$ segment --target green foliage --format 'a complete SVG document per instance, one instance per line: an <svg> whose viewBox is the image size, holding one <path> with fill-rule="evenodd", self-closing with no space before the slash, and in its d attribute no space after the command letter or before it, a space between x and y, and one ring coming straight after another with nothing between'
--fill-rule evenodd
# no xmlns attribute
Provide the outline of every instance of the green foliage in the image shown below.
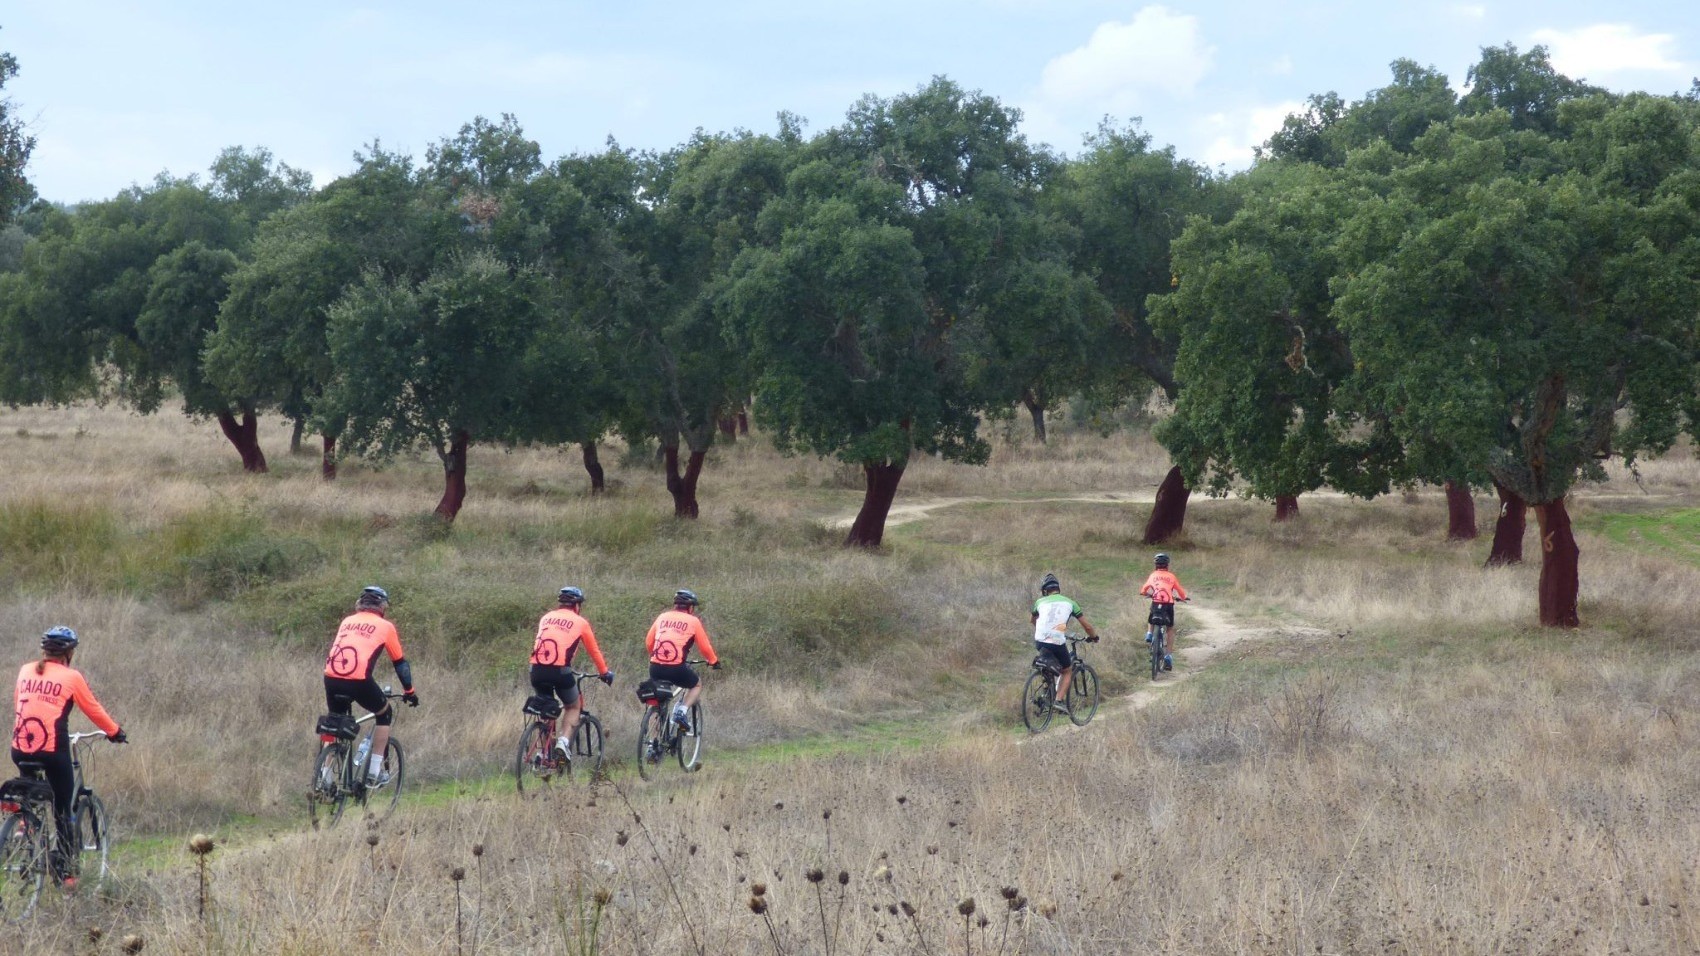
<svg viewBox="0 0 1700 956"><path fill-rule="evenodd" d="M118 549L124 540L117 517L105 506L88 503L64 505L48 501L28 501L0 504L0 566L7 580L15 584L66 582L75 585L111 584L124 561Z"/></svg>
<svg viewBox="0 0 1700 956"><path fill-rule="evenodd" d="M9 223L17 211L34 197L35 192L25 177L24 172L35 143L35 137L28 135L25 121L16 114L16 108L11 100L3 95L5 84L17 75L19 67L16 58L9 53L0 50L0 228Z"/></svg>

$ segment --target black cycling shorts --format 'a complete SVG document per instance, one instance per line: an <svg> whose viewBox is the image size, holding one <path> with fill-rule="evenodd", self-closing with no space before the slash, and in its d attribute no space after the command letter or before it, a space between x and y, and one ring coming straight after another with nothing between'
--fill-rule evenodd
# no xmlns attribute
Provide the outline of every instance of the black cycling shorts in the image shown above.
<svg viewBox="0 0 1700 956"><path fill-rule="evenodd" d="M1059 669L1065 669L1071 666L1072 662L1067 644L1054 644L1035 641L1035 647L1041 656L1050 658Z"/></svg>
<svg viewBox="0 0 1700 956"><path fill-rule="evenodd" d="M353 680L325 676L324 680L328 711L333 714L351 715L350 702L359 703L362 707L375 715L375 723L379 726L388 726L393 723L394 713L381 687L375 679Z"/></svg>
<svg viewBox="0 0 1700 956"><path fill-rule="evenodd" d="M1152 625L1160 625L1172 627L1175 621L1175 607L1173 603L1152 603L1147 622Z"/></svg>
<svg viewBox="0 0 1700 956"><path fill-rule="evenodd" d="M665 681L687 689L696 688L700 682L699 676L693 669L686 665L670 665L658 664L651 662L649 669L649 675L652 680Z"/></svg>
<svg viewBox="0 0 1700 956"><path fill-rule="evenodd" d="M570 668L537 664L532 664L530 670L529 680L535 694L544 697L557 696L565 706L570 707L577 702L579 695L576 678Z"/></svg>

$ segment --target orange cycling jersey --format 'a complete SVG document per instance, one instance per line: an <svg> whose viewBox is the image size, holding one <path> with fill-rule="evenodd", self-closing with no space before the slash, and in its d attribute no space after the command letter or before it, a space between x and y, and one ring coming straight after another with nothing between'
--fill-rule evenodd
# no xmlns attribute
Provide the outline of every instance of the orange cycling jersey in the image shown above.
<svg viewBox="0 0 1700 956"><path fill-rule="evenodd" d="M543 616L539 623L530 663L536 665L562 667L568 667L581 642L599 673L605 673L609 670L589 622L575 611L561 607Z"/></svg>
<svg viewBox="0 0 1700 956"><path fill-rule="evenodd" d="M1153 571L1147 579L1140 593L1150 598L1154 603L1171 604L1178 600L1184 600L1188 597L1176 576L1166 569L1158 569Z"/></svg>
<svg viewBox="0 0 1700 956"><path fill-rule="evenodd" d="M646 635L646 647L651 663L666 665L683 665L693 646L697 647L705 660L712 665L718 664L718 658L699 619L693 615L684 611L670 610L659 615Z"/></svg>
<svg viewBox="0 0 1700 956"><path fill-rule="evenodd" d="M344 618L340 625L327 658L324 676L348 680L363 680L370 677L375 666L377 652L381 649L387 651L393 663L403 659L404 655L396 628L381 615L367 611L359 611Z"/></svg>
<svg viewBox="0 0 1700 956"><path fill-rule="evenodd" d="M94 724L109 735L117 734L120 729L92 693L80 672L60 662L51 660L43 662L42 672L37 674L37 662L26 663L18 673L15 695L15 719L12 748L27 754L57 753L59 738L65 731L72 706L80 706Z"/></svg>

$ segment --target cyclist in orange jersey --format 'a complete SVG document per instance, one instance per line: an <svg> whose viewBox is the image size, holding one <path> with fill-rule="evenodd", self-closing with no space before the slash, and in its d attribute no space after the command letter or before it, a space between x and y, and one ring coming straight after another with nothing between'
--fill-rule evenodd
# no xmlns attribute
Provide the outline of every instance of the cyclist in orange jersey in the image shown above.
<svg viewBox="0 0 1700 956"><path fill-rule="evenodd" d="M590 623L579 613L586 596L580 588L568 586L559 591L557 608L543 616L539 622L530 662L529 679L535 695L559 698L564 708L555 747L566 759L571 760L571 738L579 723L582 705L572 667L572 659L580 645L584 647L603 682L611 686L615 678L600 650Z"/></svg>
<svg viewBox="0 0 1700 956"><path fill-rule="evenodd" d="M15 720L12 738L12 759L22 773L28 764L43 769L52 788L57 839L50 859L53 877L68 888L75 886L76 836L72 830L75 781L69 742L68 721L72 708L80 706L89 718L115 744L127 743L127 736L91 692L83 675L70 665L80 639L70 627L56 626L45 632L40 642L42 658L24 665L18 673L15 691Z"/></svg>
<svg viewBox="0 0 1700 956"><path fill-rule="evenodd" d="M686 663L693 648L697 649L713 669L719 670L720 661L696 612L700 603L693 591L681 589L674 594L674 608L658 616L646 634L646 650L650 657L650 679L666 681L688 689L674 711L672 720L689 730L689 708L697 702L701 691L699 677Z"/></svg>
<svg viewBox="0 0 1700 956"><path fill-rule="evenodd" d="M372 676L380 650L389 654L397 678L403 683L405 703L416 708L420 699L414 688L410 664L405 658L396 627L386 619L389 602L388 593L381 587L369 586L362 590L353 613L341 621L326 660L324 682L328 710L332 714L351 715L351 703L358 703L376 716L366 782L368 787L382 786L389 778L383 766L383 757L389 740L394 714L382 688Z"/></svg>
<svg viewBox="0 0 1700 956"><path fill-rule="evenodd" d="M1174 608L1174 602L1190 600L1178 579L1170 570L1170 556L1165 553L1158 553L1154 560L1155 569L1148 577L1140 593L1152 601L1147 625L1164 625L1167 630L1167 639L1163 648L1163 670L1172 670L1172 651L1175 645L1176 634ZM1148 628L1145 642L1150 643L1154 638L1152 629Z"/></svg>

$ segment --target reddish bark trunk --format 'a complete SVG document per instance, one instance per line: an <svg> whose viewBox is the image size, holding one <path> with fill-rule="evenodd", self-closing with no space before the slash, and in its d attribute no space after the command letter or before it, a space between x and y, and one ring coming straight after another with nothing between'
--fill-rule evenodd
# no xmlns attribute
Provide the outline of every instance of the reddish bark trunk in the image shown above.
<svg viewBox="0 0 1700 956"><path fill-rule="evenodd" d="M327 433L322 435L321 477L325 481L333 481L337 476L336 443L338 439L333 435Z"/></svg>
<svg viewBox="0 0 1700 956"><path fill-rule="evenodd" d="M1574 628L1580 626L1577 608L1579 589L1579 549L1576 543L1564 499L1535 506L1542 553L1542 564L1539 582L1539 605L1540 621L1543 626Z"/></svg>
<svg viewBox="0 0 1700 956"><path fill-rule="evenodd" d="M448 452L439 452L443 465L445 477L445 489L442 497L434 512L446 521L453 522L463 504L466 494L467 455L471 440L469 433L459 430L454 433Z"/></svg>
<svg viewBox="0 0 1700 956"><path fill-rule="evenodd" d="M1448 540L1474 540L1478 535L1473 498L1468 486L1446 481L1444 487L1448 510Z"/></svg>
<svg viewBox="0 0 1700 956"><path fill-rule="evenodd" d="M865 484L864 500L845 542L846 546L873 548L881 545L886 520L904 470L904 466L888 464L864 464Z"/></svg>
<svg viewBox="0 0 1700 956"><path fill-rule="evenodd" d="M737 418L733 416L717 419L717 428L721 435L729 442L735 442L737 436L738 422Z"/></svg>
<svg viewBox="0 0 1700 956"><path fill-rule="evenodd" d="M1495 531L1486 563L1489 567L1522 563L1523 557L1522 550L1526 524L1526 504L1518 493L1495 481L1495 488L1501 500L1499 514L1496 520Z"/></svg>
<svg viewBox="0 0 1700 956"><path fill-rule="evenodd" d="M676 517L695 519L700 515L696 493L698 481L706 453L702 451L690 450L684 473L679 472L679 450L676 445L664 448L666 479L667 487L674 500Z"/></svg>
<svg viewBox="0 0 1700 956"><path fill-rule="evenodd" d="M597 494L605 491L605 473L602 465L600 464L597 443L592 441L582 443L582 457L584 466L590 478L592 494Z"/></svg>
<svg viewBox="0 0 1700 956"><path fill-rule="evenodd" d="M746 436L749 434L749 418L748 413L740 411L737 416L738 434Z"/></svg>
<svg viewBox="0 0 1700 956"><path fill-rule="evenodd" d="M267 473L268 466L257 439L257 417L253 409L244 409L240 421L228 410L220 411L216 417L223 433L240 455L244 470L253 473Z"/></svg>
<svg viewBox="0 0 1700 956"><path fill-rule="evenodd" d="M1155 545L1166 543L1182 531L1190 492L1178 466L1172 466L1159 488L1142 537L1142 544Z"/></svg>
<svg viewBox="0 0 1700 956"><path fill-rule="evenodd" d="M1299 512L1299 506L1298 495L1281 495L1276 498L1276 512L1274 520L1278 522L1288 521L1298 516Z"/></svg>

